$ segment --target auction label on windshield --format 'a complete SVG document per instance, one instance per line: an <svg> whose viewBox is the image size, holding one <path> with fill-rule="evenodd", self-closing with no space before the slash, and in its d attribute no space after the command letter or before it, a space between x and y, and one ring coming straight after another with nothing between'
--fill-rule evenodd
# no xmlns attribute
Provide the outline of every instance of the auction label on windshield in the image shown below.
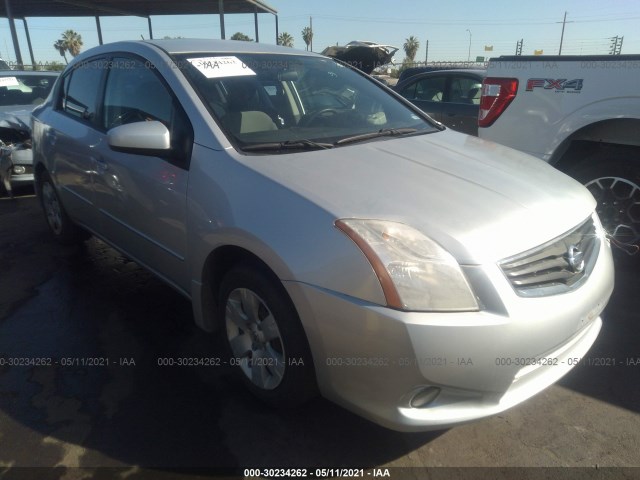
<svg viewBox="0 0 640 480"><path fill-rule="evenodd" d="M256 75L255 72L235 56L221 56L217 57L192 58L187 60L204 75L208 78L217 78L237 76L245 76Z"/></svg>
<svg viewBox="0 0 640 480"><path fill-rule="evenodd" d="M0 77L0 87L7 86L17 86L20 84L19 83L16 77Z"/></svg>

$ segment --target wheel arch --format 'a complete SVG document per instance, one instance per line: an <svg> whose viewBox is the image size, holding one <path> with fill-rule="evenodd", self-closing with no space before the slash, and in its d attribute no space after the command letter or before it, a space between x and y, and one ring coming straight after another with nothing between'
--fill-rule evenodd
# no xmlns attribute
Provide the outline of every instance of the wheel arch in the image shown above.
<svg viewBox="0 0 640 480"><path fill-rule="evenodd" d="M599 121L585 126L574 132L561 143L554 153L549 162L560 170L566 172L571 170L587 158L605 149L615 149L635 152L640 156L640 119L632 118L617 118Z"/></svg>
<svg viewBox="0 0 640 480"><path fill-rule="evenodd" d="M222 280L227 272L236 266L242 264L252 266L273 279L277 286L295 309L294 305L275 271L255 253L241 246L228 244L220 246L211 251L205 260L201 272L201 279L192 295L195 320L199 327L209 332L215 332L222 326L222 320L217 317L217 296Z"/></svg>

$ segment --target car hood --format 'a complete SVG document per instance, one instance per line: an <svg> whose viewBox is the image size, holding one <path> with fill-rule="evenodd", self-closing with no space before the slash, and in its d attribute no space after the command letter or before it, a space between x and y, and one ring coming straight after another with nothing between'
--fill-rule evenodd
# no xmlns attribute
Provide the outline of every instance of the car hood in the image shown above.
<svg viewBox="0 0 640 480"><path fill-rule="evenodd" d="M22 142L30 138L31 134L30 119L31 112L28 110L14 111L9 112L0 110L0 140L6 143L13 143Z"/></svg>
<svg viewBox="0 0 640 480"><path fill-rule="evenodd" d="M449 250L461 264L478 264L497 261L540 245L574 228L594 211L596 201L582 185L538 159L497 144L454 132L446 131L406 138L385 139L326 150L276 155L268 157L243 156L241 162L318 205L337 218L361 218L393 220L413 226Z"/></svg>

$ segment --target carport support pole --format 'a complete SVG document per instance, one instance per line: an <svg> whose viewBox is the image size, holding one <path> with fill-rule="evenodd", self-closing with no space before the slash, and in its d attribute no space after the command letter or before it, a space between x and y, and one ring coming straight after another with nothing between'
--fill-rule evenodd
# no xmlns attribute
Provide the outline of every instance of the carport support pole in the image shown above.
<svg viewBox="0 0 640 480"><path fill-rule="evenodd" d="M36 70L36 64L34 56L30 37L28 26L25 18L22 18L25 31L31 62L33 71L34 70Z"/></svg>
<svg viewBox="0 0 640 480"><path fill-rule="evenodd" d="M258 18L258 11L257 6L255 6L254 15L255 35L256 39L255 40L256 43L259 42L259 37Z"/></svg>
<svg viewBox="0 0 640 480"><path fill-rule="evenodd" d="M225 33L224 12L224 1L222 0L218 0L219 8L220 25L221 35L221 39L225 39Z"/></svg>
<svg viewBox="0 0 640 480"><path fill-rule="evenodd" d="M11 11L10 0L5 0L5 7L7 18L9 22L9 25L15 52L18 69L23 69L23 61L20 50L17 35L14 19Z"/></svg>
<svg viewBox="0 0 640 480"><path fill-rule="evenodd" d="M278 29L278 16L276 13L275 18L275 33L276 37L275 40L276 46L278 43L279 32Z"/></svg>
<svg viewBox="0 0 640 480"><path fill-rule="evenodd" d="M98 14L97 16L96 14L95 18L97 30L99 45L103 45L103 40L100 21Z"/></svg>
<svg viewBox="0 0 640 480"><path fill-rule="evenodd" d="M152 25L150 16L147 17L148 23L149 37L152 41L154 37L153 36Z"/></svg>

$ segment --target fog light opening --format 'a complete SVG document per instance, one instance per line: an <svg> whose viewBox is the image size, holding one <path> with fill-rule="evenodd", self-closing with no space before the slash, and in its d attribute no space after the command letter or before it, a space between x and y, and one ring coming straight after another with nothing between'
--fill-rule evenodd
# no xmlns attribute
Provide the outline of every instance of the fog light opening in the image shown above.
<svg viewBox="0 0 640 480"><path fill-rule="evenodd" d="M24 166L16 165L13 168L14 175L15 174L20 175L26 173L26 169Z"/></svg>
<svg viewBox="0 0 640 480"><path fill-rule="evenodd" d="M425 388L420 389L412 398L409 405L413 408L423 408L427 406L435 400L439 394L441 390L437 387L430 386Z"/></svg>

